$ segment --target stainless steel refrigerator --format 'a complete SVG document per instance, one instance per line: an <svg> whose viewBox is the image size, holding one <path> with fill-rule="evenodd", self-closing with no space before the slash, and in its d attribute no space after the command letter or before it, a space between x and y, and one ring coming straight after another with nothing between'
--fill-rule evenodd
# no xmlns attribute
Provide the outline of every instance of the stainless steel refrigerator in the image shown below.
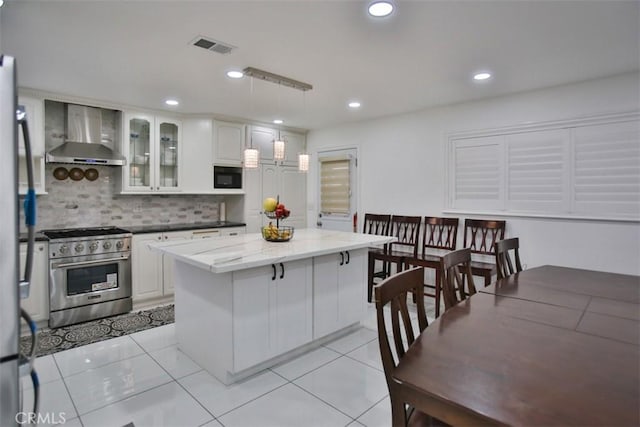
<svg viewBox="0 0 640 427"><path fill-rule="evenodd" d="M21 406L19 379L21 371L30 372L37 391L37 377L33 368L33 356L35 352L35 341L32 341L34 349L29 358L19 354L20 321L21 316L26 318L35 338L35 326L26 313L21 313L19 301L21 295L27 297L32 263L35 217L35 194L33 190L33 175L29 137L24 113L19 111L17 103L16 64L14 58L0 54L0 245L0 427L16 425L23 419L17 415L23 410ZM25 273L22 278L19 268L19 240L20 236L19 221L20 199L18 191L18 133L20 128L24 132L25 152L29 190L24 199L24 210L29 237ZM37 407L26 411L37 412ZM33 400L37 403L37 397Z"/></svg>

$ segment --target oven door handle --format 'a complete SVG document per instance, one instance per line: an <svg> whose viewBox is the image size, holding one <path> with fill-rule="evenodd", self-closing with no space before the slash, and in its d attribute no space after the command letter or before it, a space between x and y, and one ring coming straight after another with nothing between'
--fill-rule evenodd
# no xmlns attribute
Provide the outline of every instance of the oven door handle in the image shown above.
<svg viewBox="0 0 640 427"><path fill-rule="evenodd" d="M52 268L54 269L72 267L87 265L99 264L103 264L117 261L121 261L128 260L129 258L128 256L126 257L113 258L105 259L88 261L84 261L67 263L56 264L52 264Z"/></svg>

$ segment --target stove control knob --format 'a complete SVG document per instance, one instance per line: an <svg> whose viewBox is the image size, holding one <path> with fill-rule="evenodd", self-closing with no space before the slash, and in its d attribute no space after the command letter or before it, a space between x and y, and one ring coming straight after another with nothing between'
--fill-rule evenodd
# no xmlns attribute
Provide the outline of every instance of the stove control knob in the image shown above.
<svg viewBox="0 0 640 427"><path fill-rule="evenodd" d="M60 246L59 250L60 254L64 254L69 252L69 247L66 245L64 244Z"/></svg>
<svg viewBox="0 0 640 427"><path fill-rule="evenodd" d="M82 244L77 244L74 249L75 249L76 254L77 253L79 253L84 251L84 245Z"/></svg>
<svg viewBox="0 0 640 427"><path fill-rule="evenodd" d="M117 241L116 244L116 248L117 250L121 250L122 249L124 245L123 241Z"/></svg>
<svg viewBox="0 0 640 427"><path fill-rule="evenodd" d="M97 242L92 242L89 247L90 252L95 252L99 247L99 243Z"/></svg>
<svg viewBox="0 0 640 427"><path fill-rule="evenodd" d="M111 249L112 245L113 244L109 241L105 241L103 244L103 248L106 250L107 250Z"/></svg>

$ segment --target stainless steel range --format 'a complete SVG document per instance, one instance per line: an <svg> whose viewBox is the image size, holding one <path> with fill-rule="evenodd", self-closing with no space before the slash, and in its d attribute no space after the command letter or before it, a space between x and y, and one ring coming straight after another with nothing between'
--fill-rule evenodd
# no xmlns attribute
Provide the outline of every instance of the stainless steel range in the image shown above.
<svg viewBox="0 0 640 427"><path fill-rule="evenodd" d="M114 227L53 230L42 231L49 239L49 259L50 273L49 278L50 308L49 327L58 327L127 312L132 309L131 288L131 233L126 230Z"/></svg>

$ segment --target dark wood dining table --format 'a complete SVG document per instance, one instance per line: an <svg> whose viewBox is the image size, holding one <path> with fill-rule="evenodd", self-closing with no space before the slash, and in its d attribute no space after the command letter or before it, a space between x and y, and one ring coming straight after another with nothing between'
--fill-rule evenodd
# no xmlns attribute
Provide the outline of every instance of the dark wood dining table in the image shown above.
<svg viewBox="0 0 640 427"><path fill-rule="evenodd" d="M426 329L412 345L398 365L393 375L401 384L407 403L451 425L580 426L640 426L640 277L553 266L543 266L523 271L496 282L446 312Z"/></svg>

